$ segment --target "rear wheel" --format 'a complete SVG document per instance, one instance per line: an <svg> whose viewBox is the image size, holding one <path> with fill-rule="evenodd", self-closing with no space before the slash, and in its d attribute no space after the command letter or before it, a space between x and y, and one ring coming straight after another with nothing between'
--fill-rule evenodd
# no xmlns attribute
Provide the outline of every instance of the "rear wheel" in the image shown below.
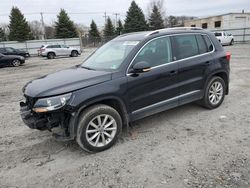
<svg viewBox="0 0 250 188"><path fill-rule="evenodd" d="M14 59L12 62L12 66L17 67L21 65L21 61L17 59Z"/></svg>
<svg viewBox="0 0 250 188"><path fill-rule="evenodd" d="M221 77L215 76L216 77L212 77L210 81L209 81L205 90L204 97L202 100L202 105L207 108L212 109L216 108L220 106L224 99L226 88L225 82Z"/></svg>
<svg viewBox="0 0 250 188"><path fill-rule="evenodd" d="M54 59L55 57L55 53L51 52L50 51L47 55L47 58L50 59Z"/></svg>
<svg viewBox="0 0 250 188"><path fill-rule="evenodd" d="M74 50L71 52L71 57L77 57L78 56L78 52Z"/></svg>
<svg viewBox="0 0 250 188"><path fill-rule="evenodd" d="M118 112L113 108L106 105L101 104L90 107L84 111L79 119L77 134L77 142L81 148L87 151L92 152L99 152L107 149L111 147L117 140L122 128L122 121L120 116Z"/></svg>

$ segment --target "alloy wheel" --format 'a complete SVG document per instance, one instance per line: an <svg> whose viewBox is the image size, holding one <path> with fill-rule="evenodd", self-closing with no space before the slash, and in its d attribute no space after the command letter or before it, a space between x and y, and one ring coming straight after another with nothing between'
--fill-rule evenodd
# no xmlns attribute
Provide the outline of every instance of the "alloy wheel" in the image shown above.
<svg viewBox="0 0 250 188"><path fill-rule="evenodd" d="M102 115L98 115L91 120L88 124L86 131L86 137L89 144L95 147L101 147L105 146L111 142L115 136L117 131L117 123L114 118L110 115L106 114L100 114Z"/></svg>
<svg viewBox="0 0 250 188"><path fill-rule="evenodd" d="M221 83L222 82L216 81L210 86L209 91L209 101L212 105L216 105L219 104L223 97L223 87Z"/></svg>
<svg viewBox="0 0 250 188"><path fill-rule="evenodd" d="M20 62L18 59L14 59L16 60L13 60L12 64L15 68L16 67L20 66L21 63Z"/></svg>

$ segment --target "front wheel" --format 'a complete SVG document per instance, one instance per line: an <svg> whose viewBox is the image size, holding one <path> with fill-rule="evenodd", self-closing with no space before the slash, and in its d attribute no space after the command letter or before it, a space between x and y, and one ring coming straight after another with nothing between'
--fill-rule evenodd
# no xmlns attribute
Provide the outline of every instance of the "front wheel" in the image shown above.
<svg viewBox="0 0 250 188"><path fill-rule="evenodd" d="M234 40L232 39L230 43L230 45L233 45L234 44Z"/></svg>
<svg viewBox="0 0 250 188"><path fill-rule="evenodd" d="M21 65L21 61L17 59L14 59L12 62L12 66L17 67Z"/></svg>
<svg viewBox="0 0 250 188"><path fill-rule="evenodd" d="M113 108L106 105L101 104L90 107L83 112L79 119L77 134L77 142L81 148L89 152L99 152L107 149L111 147L117 140L122 128L122 122L121 117L117 111Z"/></svg>
<svg viewBox="0 0 250 188"><path fill-rule="evenodd" d="M212 109L216 108L220 106L224 99L226 88L225 81L220 77L216 76L211 78L206 87L205 90L204 96L202 100L202 105L207 108Z"/></svg>
<svg viewBox="0 0 250 188"><path fill-rule="evenodd" d="M71 52L71 57L77 57L78 56L78 52L74 50L74 51Z"/></svg>

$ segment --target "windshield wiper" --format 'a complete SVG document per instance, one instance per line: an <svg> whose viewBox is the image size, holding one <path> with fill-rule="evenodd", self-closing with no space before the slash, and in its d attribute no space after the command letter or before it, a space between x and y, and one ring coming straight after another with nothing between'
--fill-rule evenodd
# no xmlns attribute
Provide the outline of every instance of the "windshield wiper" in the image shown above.
<svg viewBox="0 0 250 188"><path fill-rule="evenodd" d="M81 66L81 68L84 68L88 70L96 70L94 69L89 67Z"/></svg>

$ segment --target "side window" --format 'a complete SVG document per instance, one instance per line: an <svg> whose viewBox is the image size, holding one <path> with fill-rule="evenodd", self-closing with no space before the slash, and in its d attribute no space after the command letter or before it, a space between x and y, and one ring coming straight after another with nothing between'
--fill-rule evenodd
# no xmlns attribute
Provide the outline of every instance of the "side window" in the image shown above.
<svg viewBox="0 0 250 188"><path fill-rule="evenodd" d="M59 45L53 45L53 48L61 48L61 46Z"/></svg>
<svg viewBox="0 0 250 188"><path fill-rule="evenodd" d="M198 44L199 52L200 54L207 53L208 52L208 48L205 41L201 35L196 35L197 42Z"/></svg>
<svg viewBox="0 0 250 188"><path fill-rule="evenodd" d="M134 61L134 63L136 62L145 61L149 63L151 68L152 67L153 67L164 64L169 63L172 59L171 45L170 38L168 37L162 37L164 38L159 38L154 40L150 42L145 46L143 48L136 57Z"/></svg>
<svg viewBox="0 0 250 188"><path fill-rule="evenodd" d="M67 46L65 45L61 45L61 48L67 48Z"/></svg>
<svg viewBox="0 0 250 188"><path fill-rule="evenodd" d="M196 40L195 35L179 35L174 37L176 53L176 55L175 59L178 60L186 58L200 54L199 53L198 46Z"/></svg>
<svg viewBox="0 0 250 188"><path fill-rule="evenodd" d="M208 37L207 35L203 35L203 37L205 41L209 52L214 50L214 49L213 45L211 41Z"/></svg>

